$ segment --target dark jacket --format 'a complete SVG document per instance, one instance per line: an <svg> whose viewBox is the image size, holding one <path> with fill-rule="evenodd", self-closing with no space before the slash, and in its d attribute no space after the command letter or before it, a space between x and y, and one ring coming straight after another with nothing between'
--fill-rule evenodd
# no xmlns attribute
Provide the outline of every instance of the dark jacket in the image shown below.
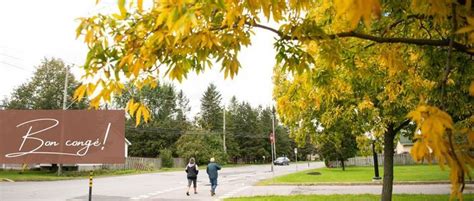
<svg viewBox="0 0 474 201"><path fill-rule="evenodd" d="M212 162L208 164L207 169L207 174L208 174L210 179L217 179L218 177L218 170L221 170L221 166L220 166L216 163Z"/></svg>
<svg viewBox="0 0 474 201"><path fill-rule="evenodd" d="M192 179L198 178L197 177L197 176L199 172L197 165L193 164L188 164L185 171L186 171L187 175L187 178Z"/></svg>

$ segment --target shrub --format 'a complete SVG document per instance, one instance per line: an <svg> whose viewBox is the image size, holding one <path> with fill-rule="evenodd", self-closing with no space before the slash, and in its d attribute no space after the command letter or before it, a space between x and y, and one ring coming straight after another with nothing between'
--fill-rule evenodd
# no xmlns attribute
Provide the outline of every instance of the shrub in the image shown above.
<svg viewBox="0 0 474 201"><path fill-rule="evenodd" d="M165 167L169 168L173 167L173 162L172 151L168 149L163 149L161 150L160 151L160 156L162 160L162 166Z"/></svg>

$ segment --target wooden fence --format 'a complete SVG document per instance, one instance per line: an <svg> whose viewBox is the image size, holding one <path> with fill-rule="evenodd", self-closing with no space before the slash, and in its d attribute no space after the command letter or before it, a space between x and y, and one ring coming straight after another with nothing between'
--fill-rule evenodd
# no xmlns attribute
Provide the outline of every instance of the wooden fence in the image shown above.
<svg viewBox="0 0 474 201"><path fill-rule="evenodd" d="M130 169L141 170L153 170L160 169L162 165L162 163L161 158L151 158L131 157L127 157L124 164L102 164L101 168L103 169L118 170Z"/></svg>
<svg viewBox="0 0 474 201"><path fill-rule="evenodd" d="M356 157L350 158L346 161L344 162L345 166L372 166L374 165L373 156L368 156L366 157ZM417 164L412 158L410 154L406 153L407 154L400 154L394 155L394 165L410 165ZM378 162L379 166L383 166L384 158L383 154L378 154ZM330 166L328 167L340 167L340 161L331 161L328 165ZM433 164L437 163L436 161L432 161Z"/></svg>
<svg viewBox="0 0 474 201"><path fill-rule="evenodd" d="M128 169L141 170L157 170L162 168L162 158L151 158L131 157L127 157L124 164L67 164L63 166L72 167L72 169L76 169L79 171L85 171L101 169L116 170L124 170ZM184 158L173 158L173 168L184 168L188 162ZM22 170L22 164L0 164L0 170L3 169L8 170L12 169L17 170ZM36 168L51 167L51 164L27 164L26 169L32 169Z"/></svg>
<svg viewBox="0 0 474 201"><path fill-rule="evenodd" d="M161 168L162 166L162 159L160 158L151 158L131 157L127 157L125 163L123 164L102 164L101 169L120 170L131 169L138 170L156 170ZM184 159L182 158L173 158L173 167L177 168L178 167L182 167L184 168L186 164Z"/></svg>

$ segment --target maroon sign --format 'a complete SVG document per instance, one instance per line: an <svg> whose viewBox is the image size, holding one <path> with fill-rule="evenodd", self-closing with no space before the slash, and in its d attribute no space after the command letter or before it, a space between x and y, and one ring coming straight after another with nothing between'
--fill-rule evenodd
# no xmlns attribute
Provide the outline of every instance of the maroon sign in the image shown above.
<svg viewBox="0 0 474 201"><path fill-rule="evenodd" d="M125 118L123 110L109 110L105 111L91 110L5 110L0 112L0 163L124 163L125 159L125 144L124 125Z"/></svg>

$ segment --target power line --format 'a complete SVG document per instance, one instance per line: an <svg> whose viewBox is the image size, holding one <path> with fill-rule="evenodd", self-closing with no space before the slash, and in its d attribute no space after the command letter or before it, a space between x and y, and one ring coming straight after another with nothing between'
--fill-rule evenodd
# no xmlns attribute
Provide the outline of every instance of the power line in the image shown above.
<svg viewBox="0 0 474 201"><path fill-rule="evenodd" d="M0 53L0 55L11 58L18 60L25 61L23 59L13 56L3 53Z"/></svg>
<svg viewBox="0 0 474 201"><path fill-rule="evenodd" d="M127 125L126 130L138 131L147 132L155 132L160 134L171 135L218 135L222 134L218 132L202 131L188 131L176 129L164 128L160 128L156 127L152 128L139 128L128 126ZM261 139L267 139L268 137L266 134L262 135L262 133L256 133L242 132L234 133L230 132L232 133L228 133L229 137L240 138Z"/></svg>
<svg viewBox="0 0 474 201"><path fill-rule="evenodd" d="M12 64L2 61L0 61L0 63L7 65L7 66L22 70L28 72L29 72L29 71L22 67Z"/></svg>

